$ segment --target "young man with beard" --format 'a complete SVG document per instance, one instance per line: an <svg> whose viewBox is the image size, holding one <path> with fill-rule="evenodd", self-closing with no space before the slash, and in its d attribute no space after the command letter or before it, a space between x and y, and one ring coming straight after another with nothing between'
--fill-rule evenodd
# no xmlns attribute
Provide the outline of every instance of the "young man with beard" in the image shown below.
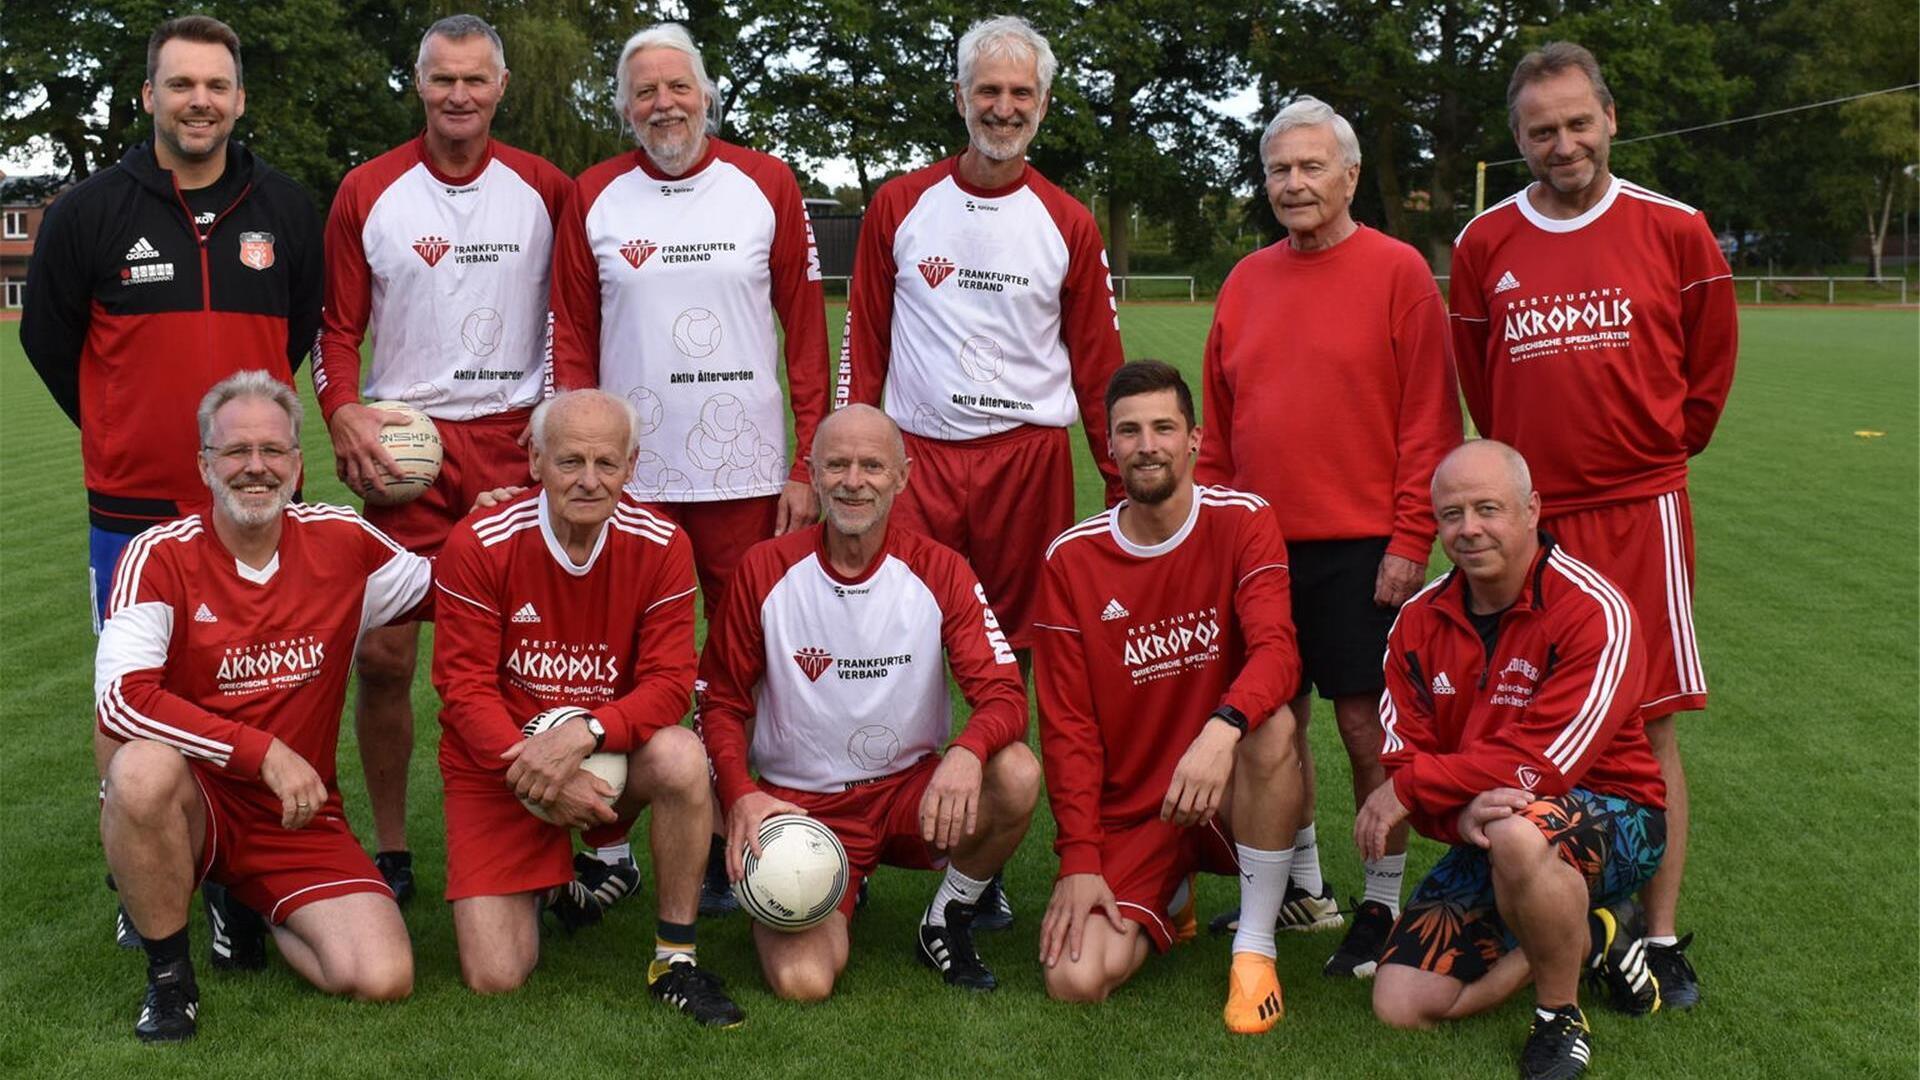
<svg viewBox="0 0 1920 1080"><path fill-rule="evenodd" d="M1027 164L1026 151L1048 111L1056 59L1047 40L1021 18L1006 16L976 22L958 42L954 101L968 129L969 146L958 155L890 181L878 190L861 223L835 405L857 402L882 407L902 428L917 480L898 503L899 522L961 552L978 574L1014 648L1024 653L1033 646L1031 622L1040 586L1039 552L1075 517L1072 460L1067 428L1078 419L1105 482L1108 505L1120 497L1110 455L1102 394L1123 353L1103 242L1090 211ZM1010 925L1011 911L997 882L983 929Z"/></svg>
<svg viewBox="0 0 1920 1080"><path fill-rule="evenodd" d="M694 924L712 814L708 766L698 737L678 724L687 711L695 670L692 555L684 531L622 494L640 444L637 419L624 398L590 389L563 392L537 406L530 422L529 455L535 489L470 517L454 530L436 565L440 602L432 680L443 701L440 757L448 841L448 886L463 980L476 993L501 993L521 986L538 963L540 908L584 889L570 863L572 829L610 828L624 836L644 809L651 808L650 841L658 885L656 941L644 975L652 995L706 1026L733 1027L745 1021L718 977L698 966ZM629 780L619 798L580 764L600 750L627 756ZM576 706L574 717L522 740L522 725L541 711ZM544 806L550 822L531 815L522 798Z"/></svg>
<svg viewBox="0 0 1920 1080"><path fill-rule="evenodd" d="M1024 837L1038 794L1039 766L1024 742L1026 703L1015 658L976 578L956 552L889 521L896 497L907 488L911 465L895 423L877 409L858 405L837 411L818 427L809 460L815 492L826 511L825 522L757 545L744 558L702 655L702 728L728 814L728 876L739 879L745 845L757 847L760 824L772 813L808 813L832 829L846 848L852 878L839 908L815 927L793 935L754 925L754 939L769 986L782 998L811 1001L828 998L847 962L858 887L880 863L944 872L918 927L915 954L951 985L986 992L998 983L975 949L971 932L989 881ZM949 666L972 711L962 731L950 741Z"/></svg>
<svg viewBox="0 0 1920 1080"><path fill-rule="evenodd" d="M572 193L570 178L545 160L491 139L491 124L509 83L501 40L491 26L474 15L452 15L433 23L421 38L414 76L427 121L421 135L347 173L335 198L327 226L327 306L314 387L332 436L337 473L355 492L379 492L395 464L377 440L382 425L404 422L403 415L369 409L361 400L406 400L434 419L443 447L443 465L434 484L416 500L397 507L367 503L367 518L414 552L432 556L482 493L524 476L524 435L530 410L547 389L547 295L555 222ZM375 826L378 864L403 903L415 890L405 826L407 775L415 740L411 696L417 662L418 626L404 625L372 630L360 644L355 723ZM361 343L372 332L371 364L362 372Z"/></svg>
<svg viewBox="0 0 1920 1080"><path fill-rule="evenodd" d="M31 260L21 325L21 346L62 409L79 427L89 511L89 583L95 632L100 631L116 564L128 541L148 528L206 506L206 489L188 466L195 454L189 417L206 390L228 374L259 368L288 383L313 344L321 313L321 245L319 221L307 192L230 138L246 104L239 38L225 23L201 14L164 21L149 38L142 105L153 118L153 138L58 198L48 212ZM251 969L265 964L264 931L257 914L231 904L216 884L207 889L214 966ZM140 942L123 908L115 926L119 945L135 949ZM118 741L96 735L95 762L103 777Z"/></svg>
<svg viewBox="0 0 1920 1080"><path fill-rule="evenodd" d="M1177 370L1154 360L1121 366L1105 392L1110 444L1128 499L1062 533L1047 550L1037 629L1036 671L1047 786L1056 821L1060 873L1039 942L1049 995L1059 1000L1099 1002L1128 981L1147 957L1193 935L1192 875L1197 871L1238 874L1242 901L1223 1016L1229 1031L1254 1035L1269 1030L1283 1015L1273 932L1289 877L1301 789L1289 701L1299 682L1285 547L1272 511L1255 495L1195 485L1191 473L1201 442L1190 392Z"/></svg>
<svg viewBox="0 0 1920 1080"><path fill-rule="evenodd" d="M1463 396L1479 432L1513 446L1531 463L1545 506L1544 528L1614 581L1631 600L1645 628L1648 674L1641 706L1667 789L1670 833L1667 857L1643 896L1652 963L1668 1007L1690 1009L1700 998L1698 979L1677 935L1677 909L1687 847L1689 801L1674 719L1679 712L1706 708L1707 689L1692 617L1694 545L1688 488L1688 459L1706 449L1726 402L1736 367L1738 321L1731 272L1703 213L1609 173L1610 141L1617 127L1614 100L1590 51L1557 41L1525 56L1515 68L1507 96L1514 139L1536 182L1472 220L1454 242L1450 317Z"/></svg>
<svg viewBox="0 0 1920 1080"><path fill-rule="evenodd" d="M617 107L638 148L586 170L558 238L553 290L555 378L560 386L598 386L635 404L646 441L628 488L633 496L681 526L692 543L706 615L712 620L744 552L755 543L812 525L819 512L803 461L787 462L785 430L790 411L798 447L808 447L827 406L827 350L820 266L799 185L784 161L712 136L718 101L698 50L682 26L668 22L636 33L624 46L617 67ZM737 906L725 879L717 819L701 912L723 915Z"/></svg>
<svg viewBox="0 0 1920 1080"><path fill-rule="evenodd" d="M119 564L96 657L96 703L99 732L122 744L108 766L102 816L102 838L128 914L148 955L148 990L134 1031L144 1041L191 1038L197 1027L198 993L188 949L187 905L201 879L222 883L238 901L264 914L287 963L323 992L387 1001L410 994L413 972L409 941L393 895L347 826L335 777L337 738L353 643L367 628L416 618L430 602L431 564L399 547L346 508L290 503L300 469L300 405L292 389L265 371L246 371L225 379L207 393L198 411L201 477L213 496L212 509L147 531L130 544Z"/></svg>

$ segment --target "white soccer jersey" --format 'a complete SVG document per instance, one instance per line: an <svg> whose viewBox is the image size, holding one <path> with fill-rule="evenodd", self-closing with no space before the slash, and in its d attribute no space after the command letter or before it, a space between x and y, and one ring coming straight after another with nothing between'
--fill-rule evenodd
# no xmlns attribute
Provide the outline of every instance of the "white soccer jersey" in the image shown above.
<svg viewBox="0 0 1920 1080"><path fill-rule="evenodd" d="M877 193L862 226L837 401L879 404L905 429L928 439L964 440L1000 433L1022 424L1061 428L1084 419L1098 462L1106 462L1104 390L1123 357L1105 250L1088 209L1029 167L1016 184L990 192L970 187L949 159L890 182Z"/></svg>
<svg viewBox="0 0 1920 1080"><path fill-rule="evenodd" d="M958 554L904 528L889 530L886 547L861 580L842 579L829 569L822 547L821 525L756 544L743 558L701 659L701 723L726 805L750 789L744 720L754 716L750 760L764 781L804 791L832 792L899 772L946 743L951 724L947 663L974 712L955 745L968 748L982 760L1024 735L1027 708L1016 661L975 578Z"/></svg>
<svg viewBox="0 0 1920 1080"><path fill-rule="evenodd" d="M570 178L542 158L494 142L481 169L465 179L441 176L429 163L420 137L350 171L336 195L326 229L326 305L315 385L324 415L361 398L407 400L435 419L468 420L534 405L546 391L549 287L555 222L572 191ZM370 329L373 339L371 368L361 388L360 343Z"/></svg>
<svg viewBox="0 0 1920 1080"><path fill-rule="evenodd" d="M697 502L775 495L789 479L806 480L805 467L786 453L786 406L780 382L781 327L798 444L807 447L826 406L826 341L820 269L800 190L789 168L773 157L710 138L708 155L683 177L663 177L637 149L597 165L580 176L578 204L566 216L558 243L554 287L556 383L564 387L597 386L630 399L641 416L641 453L627 491L644 501Z"/></svg>

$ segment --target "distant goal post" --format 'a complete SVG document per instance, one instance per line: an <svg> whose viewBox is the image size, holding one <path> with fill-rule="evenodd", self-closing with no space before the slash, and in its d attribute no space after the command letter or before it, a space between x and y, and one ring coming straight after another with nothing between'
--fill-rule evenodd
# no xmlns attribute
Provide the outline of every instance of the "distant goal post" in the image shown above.
<svg viewBox="0 0 1920 1080"><path fill-rule="evenodd" d="M1118 299L1123 302L1131 300L1175 300L1184 298L1189 303L1197 301L1196 278L1186 275L1126 275L1113 277Z"/></svg>

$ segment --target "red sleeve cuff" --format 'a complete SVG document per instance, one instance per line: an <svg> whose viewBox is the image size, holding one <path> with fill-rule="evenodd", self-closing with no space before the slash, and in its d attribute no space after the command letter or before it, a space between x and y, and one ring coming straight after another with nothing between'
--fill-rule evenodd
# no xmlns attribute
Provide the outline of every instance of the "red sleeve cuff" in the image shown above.
<svg viewBox="0 0 1920 1080"><path fill-rule="evenodd" d="M1102 872L1102 866L1098 844L1092 841L1076 841L1058 845L1061 864L1058 878L1076 874L1098 874Z"/></svg>
<svg viewBox="0 0 1920 1080"><path fill-rule="evenodd" d="M262 763L275 737L259 728L241 727L235 734L233 748L227 766L227 772L246 779L257 779L260 775Z"/></svg>
<svg viewBox="0 0 1920 1080"><path fill-rule="evenodd" d="M1424 567L1428 562L1433 547L1434 533L1416 534L1397 532L1391 538L1386 553L1407 559Z"/></svg>

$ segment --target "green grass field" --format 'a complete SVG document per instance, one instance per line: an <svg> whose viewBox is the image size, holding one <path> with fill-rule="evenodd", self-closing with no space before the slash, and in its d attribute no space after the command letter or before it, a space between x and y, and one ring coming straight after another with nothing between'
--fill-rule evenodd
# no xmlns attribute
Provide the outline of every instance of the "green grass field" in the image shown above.
<svg viewBox="0 0 1920 1080"><path fill-rule="evenodd" d="M1285 937L1280 960L1289 1017L1270 1037L1236 1040L1219 1026L1228 946L1211 938L1157 960L1107 1006L1072 1009L1046 1000L1035 961L1037 922L1052 883L1051 826L1043 811L1008 874L1019 923L983 946L1004 987L979 999L945 989L908 955L912 928L933 878L882 870L837 998L822 1007L790 1007L764 992L741 917L703 928L702 962L727 977L752 1018L738 1032L705 1033L650 1000L642 981L652 928L650 899L618 909L607 924L572 939L549 933L540 971L519 994L480 1000L459 985L444 884L432 695L422 674L410 812L423 893L407 912L419 971L412 1001L376 1008L323 998L276 960L264 975L201 973L201 1036L187 1047L147 1049L131 1037L144 960L110 947L111 899L102 888L90 738L92 640L86 611L84 502L75 434L25 364L14 323L0 326L0 685L5 685L0 801L0 1074L12 1076L480 1076L564 1073L756 1076L1510 1076L1525 1029L1524 1003L1434 1034L1390 1034L1371 1019L1367 984L1329 983L1317 974L1338 934ZM1697 1012L1628 1020L1595 1008L1596 1076L1913 1076L1920 1065L1920 888L1916 625L1920 403L1913 311L1743 311L1743 356L1729 411L1692 484L1699 550L1697 614L1715 707L1682 723L1694 801L1693 849L1682 915L1707 997ZM1341 897L1360 890L1344 759L1326 711L1315 722L1323 863ZM1160 356L1195 371L1210 312L1206 306L1130 305L1121 314L1130 356ZM318 424L307 433L312 499L343 502ZM369 823L349 721L342 739L341 772L352 821ZM1231 881L1203 882L1202 917L1233 901ZM1422 873L1439 849L1417 840L1409 870ZM1098 503L1082 445L1082 507ZM194 915L195 957L205 958L205 923Z"/></svg>

